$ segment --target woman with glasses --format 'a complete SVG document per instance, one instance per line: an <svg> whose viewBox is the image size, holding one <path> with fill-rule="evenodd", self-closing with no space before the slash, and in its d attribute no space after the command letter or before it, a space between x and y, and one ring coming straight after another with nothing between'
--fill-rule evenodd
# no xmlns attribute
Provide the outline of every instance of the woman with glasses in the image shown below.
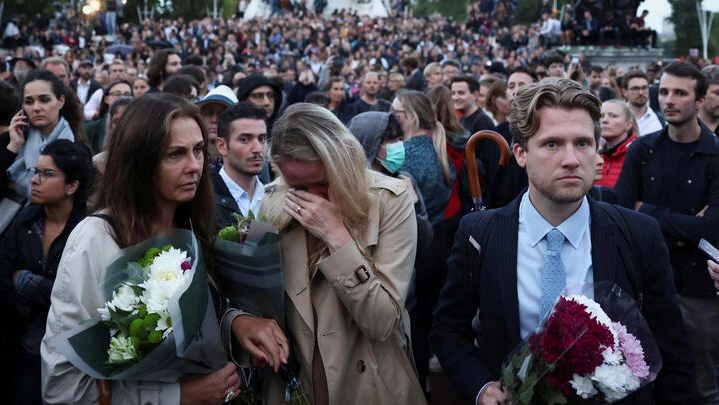
<svg viewBox="0 0 719 405"><path fill-rule="evenodd" d="M37 70L30 73L25 80L22 87L22 109L12 118L8 132L0 135L0 199L13 190L28 200L31 198L31 185L32 171L44 146L57 139L76 140L82 142L86 141L83 125L82 107L77 98L55 74L44 70Z"/></svg>
<svg viewBox="0 0 719 405"><path fill-rule="evenodd" d="M2 349L14 357L4 368L14 376L10 386L14 387L9 403L41 404L40 342L45 332L45 326L50 303L50 296L59 262L69 234L85 216L87 196L95 173L89 148L83 144L61 138L46 145L31 171L32 204L22 209L6 233L0 249L0 295L5 310L3 316L11 318L3 322L8 345Z"/></svg>
<svg viewBox="0 0 719 405"><path fill-rule="evenodd" d="M99 118L95 120L86 123L84 127L90 145L94 153L101 153L105 148L105 140L109 107L118 99L124 97L133 97L134 93L132 84L128 80L121 79L111 82L104 90L102 100L99 110Z"/></svg>

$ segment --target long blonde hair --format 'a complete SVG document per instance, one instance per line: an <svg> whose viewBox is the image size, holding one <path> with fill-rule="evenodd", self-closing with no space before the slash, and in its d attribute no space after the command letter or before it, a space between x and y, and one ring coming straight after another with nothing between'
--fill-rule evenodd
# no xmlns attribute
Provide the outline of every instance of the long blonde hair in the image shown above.
<svg viewBox="0 0 719 405"><path fill-rule="evenodd" d="M368 220L368 212L371 204L370 183L366 166L366 159L363 148L357 140L334 114L327 109L318 105L309 103L296 103L289 107L274 125L270 149L270 159L276 165L284 159L291 159L307 162L321 162L327 171L329 187L332 193L333 202L340 208L344 218L344 222L354 239ZM292 218L284 212L283 207L288 185L281 176L271 186L271 193L279 193L277 199L273 199L273 203L263 205L263 213L273 225L282 230L290 223Z"/></svg>
<svg viewBox="0 0 719 405"><path fill-rule="evenodd" d="M442 123L438 121L436 112L433 107L429 99L424 93L413 90L399 90L396 96L402 104L407 116L415 115L417 119L417 125L420 129L433 132L433 145L441 164L446 184L450 184L451 178L446 142L446 132Z"/></svg>

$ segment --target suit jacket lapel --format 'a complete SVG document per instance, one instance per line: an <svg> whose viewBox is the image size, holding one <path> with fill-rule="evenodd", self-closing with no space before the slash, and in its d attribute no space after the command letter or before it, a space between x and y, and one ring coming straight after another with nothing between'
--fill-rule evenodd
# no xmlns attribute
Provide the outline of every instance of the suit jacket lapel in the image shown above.
<svg viewBox="0 0 719 405"><path fill-rule="evenodd" d="M308 258L307 253L307 242L305 230L299 226L295 226L281 237L282 255L282 268L285 287L285 292L292 302L294 307L311 331L314 331L314 325L311 300L308 282L307 267Z"/></svg>
<svg viewBox="0 0 719 405"><path fill-rule="evenodd" d="M497 272L501 288L502 306L507 321L508 335L518 343L520 339L520 331L517 286L517 258L518 228L518 200L514 200L517 202L516 206L511 205L504 209L495 216L496 226L495 224L496 237L492 237L490 245L497 260L493 269L487 269Z"/></svg>

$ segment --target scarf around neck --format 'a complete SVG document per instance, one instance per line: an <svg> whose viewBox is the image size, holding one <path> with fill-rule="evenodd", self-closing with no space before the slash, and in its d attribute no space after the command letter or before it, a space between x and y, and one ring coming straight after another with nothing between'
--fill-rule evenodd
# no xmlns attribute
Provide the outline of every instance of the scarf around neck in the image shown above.
<svg viewBox="0 0 719 405"><path fill-rule="evenodd" d="M74 142L74 135L67 121L61 116L58 122L52 132L47 136L42 135L38 129L33 127L29 128L27 139L25 143L18 151L16 159L7 170L8 178L14 182L15 186L15 191L27 198L29 201L31 198L31 186L30 181L34 174L31 170L36 164L45 145L57 139L66 139Z"/></svg>

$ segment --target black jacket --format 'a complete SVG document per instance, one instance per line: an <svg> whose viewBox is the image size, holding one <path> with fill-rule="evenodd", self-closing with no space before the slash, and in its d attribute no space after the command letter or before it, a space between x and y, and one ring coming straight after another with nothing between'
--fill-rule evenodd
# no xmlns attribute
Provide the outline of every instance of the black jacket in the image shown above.
<svg viewBox="0 0 719 405"><path fill-rule="evenodd" d="M716 291L706 268L706 259L697 248L700 239L704 238L715 245L719 245L719 142L715 136L707 127L700 123L701 129L700 138L689 158L689 167L672 169L671 173L677 176L684 172L686 177L677 182L682 184L681 191L673 195L667 195L667 184L674 184L674 179L662 179L663 174L668 172L663 170L664 160L660 152L665 142L669 142L668 128L636 139L629 148L621 172L614 189L621 205L632 208L638 200L643 202L640 212L656 218L660 225L670 253L671 264L674 269L678 292L684 296L699 297L715 297ZM708 207L703 216L696 216L706 206Z"/></svg>
<svg viewBox="0 0 719 405"><path fill-rule="evenodd" d="M229 191L224 181L218 172L211 172L211 178L213 185L213 193L215 204L218 228L220 229L232 225L237 221L232 217L232 213L240 213L240 210L235 200Z"/></svg>

